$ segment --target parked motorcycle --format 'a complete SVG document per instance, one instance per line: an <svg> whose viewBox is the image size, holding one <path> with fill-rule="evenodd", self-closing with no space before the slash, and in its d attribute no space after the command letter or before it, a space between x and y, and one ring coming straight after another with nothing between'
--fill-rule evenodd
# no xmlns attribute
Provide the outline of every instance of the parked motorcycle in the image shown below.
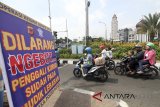
<svg viewBox="0 0 160 107"><path fill-rule="evenodd" d="M100 66L97 66L93 65L89 70L88 68L88 73L86 74L84 73L83 68L84 59L82 57L76 65L73 71L74 76L78 78L82 77L86 79L89 77L93 77L94 78L99 79L103 82L104 82L108 79L108 75L109 75L106 67L105 64Z"/></svg>
<svg viewBox="0 0 160 107"><path fill-rule="evenodd" d="M114 70L115 74L118 75L122 75L127 74L128 70L129 71L128 67L127 67L129 62L129 58L127 57L123 57L119 63L118 61ZM143 71L144 73L143 74L139 74L135 73L135 75L140 75L141 77L141 75L145 76L149 76L151 78L156 78L159 74L159 70L157 66L153 65L150 65L148 64L143 66ZM137 72L138 70L136 67L135 71Z"/></svg>

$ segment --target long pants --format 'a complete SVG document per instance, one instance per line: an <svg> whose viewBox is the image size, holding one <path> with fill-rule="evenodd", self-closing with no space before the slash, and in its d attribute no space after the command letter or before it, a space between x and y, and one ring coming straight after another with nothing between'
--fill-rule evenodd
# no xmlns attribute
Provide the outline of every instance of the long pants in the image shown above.
<svg viewBox="0 0 160 107"><path fill-rule="evenodd" d="M149 64L149 61L147 60L142 60L140 61L139 62L139 68L142 72L143 70L143 65Z"/></svg>
<svg viewBox="0 0 160 107"><path fill-rule="evenodd" d="M83 70L85 74L87 74L89 69L91 68L91 65L87 64L84 64L83 66Z"/></svg>
<svg viewBox="0 0 160 107"><path fill-rule="evenodd" d="M138 65L138 62L134 60L132 60L129 62L129 66L131 70L135 70L137 65Z"/></svg>

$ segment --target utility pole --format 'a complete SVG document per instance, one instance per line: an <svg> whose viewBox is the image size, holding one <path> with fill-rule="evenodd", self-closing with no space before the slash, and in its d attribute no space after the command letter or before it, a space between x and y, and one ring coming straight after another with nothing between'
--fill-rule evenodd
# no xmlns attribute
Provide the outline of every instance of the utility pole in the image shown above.
<svg viewBox="0 0 160 107"><path fill-rule="evenodd" d="M86 17L85 30L85 47L87 44L87 36L89 36L89 22L88 9L90 5L90 2L87 0L85 0L85 9Z"/></svg>

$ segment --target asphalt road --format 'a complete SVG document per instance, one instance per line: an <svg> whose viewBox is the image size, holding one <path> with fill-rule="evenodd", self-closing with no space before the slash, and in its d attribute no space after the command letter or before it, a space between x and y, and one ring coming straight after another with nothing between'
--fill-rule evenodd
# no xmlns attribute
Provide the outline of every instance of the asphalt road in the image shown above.
<svg viewBox="0 0 160 107"><path fill-rule="evenodd" d="M75 76L74 78L73 71L74 65L67 65L59 69L60 73L61 81L61 88L64 89L72 89L77 88L95 92L102 92L103 96L106 96L107 94L107 97L102 97L102 100L113 99L115 99L112 97L111 99L109 95L114 95L118 100L120 99L126 102L129 106L130 107L160 107L160 78L154 79L139 78L115 75L113 71L109 71L110 73L109 80L104 83L99 82L94 80L89 80L87 81L82 78L78 79ZM125 95L129 95L130 96L126 98ZM119 97L115 96L118 95ZM121 97L119 96L122 95Z"/></svg>

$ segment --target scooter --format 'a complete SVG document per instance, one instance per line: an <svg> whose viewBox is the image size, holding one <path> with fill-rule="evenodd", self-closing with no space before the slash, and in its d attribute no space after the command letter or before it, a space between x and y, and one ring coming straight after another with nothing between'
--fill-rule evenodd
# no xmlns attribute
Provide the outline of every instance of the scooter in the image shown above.
<svg viewBox="0 0 160 107"><path fill-rule="evenodd" d="M139 74L137 73L138 69L138 66L135 70L135 74L133 75L144 76L149 76L150 78L154 78L158 77L159 73L159 70L157 66L148 64L147 65L143 65L143 71L144 73L143 74ZM129 74L127 73L129 70L127 66L129 62L129 58L128 57L124 57L120 60L122 61L117 63L115 68L114 71L116 75L118 75Z"/></svg>
<svg viewBox="0 0 160 107"><path fill-rule="evenodd" d="M103 82L105 82L108 78L109 73L108 72L107 68L104 63L104 65L97 66L93 65L89 70L88 68L88 72L89 73L85 74L83 68L84 59L82 57L76 65L73 71L74 76L78 78L84 77L82 78L87 79L88 77L92 77L98 79L99 79Z"/></svg>
<svg viewBox="0 0 160 107"><path fill-rule="evenodd" d="M108 70L114 70L115 66L115 64L114 60L110 59L112 58L107 58L106 61L107 61L106 65L108 68Z"/></svg>

